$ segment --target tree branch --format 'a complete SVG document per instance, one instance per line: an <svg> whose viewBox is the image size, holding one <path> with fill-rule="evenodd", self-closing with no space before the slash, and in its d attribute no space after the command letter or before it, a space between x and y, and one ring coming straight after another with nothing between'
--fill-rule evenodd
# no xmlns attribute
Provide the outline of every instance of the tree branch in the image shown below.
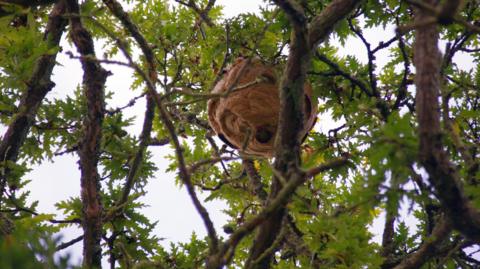
<svg viewBox="0 0 480 269"><path fill-rule="evenodd" d="M2 197L8 180L9 170L6 166L7 161L16 162L21 145L22 146L31 127L38 109L46 95L55 85L50 79L55 65L56 57L57 53L42 55L37 61L29 80L25 83L27 88L21 99L17 109L18 113L14 116L5 133L0 144L0 159L1 163L4 168L0 176L0 198ZM59 2L55 6L49 16L49 20L45 30L44 38L49 48L54 48L58 46L62 35L65 29L67 22L62 16L65 12L65 6L63 2Z"/></svg>
<svg viewBox="0 0 480 269"><path fill-rule="evenodd" d="M268 195L264 188L265 187L261 180L261 178L256 169L252 160L248 160L244 159L243 162L243 166L247 175L249 179L249 184L252 191L254 195L255 195L264 203L267 199Z"/></svg>
<svg viewBox="0 0 480 269"><path fill-rule="evenodd" d="M435 227L430 237L426 239L419 249L402 260L402 262L393 269L412 269L421 268L430 258L434 256L438 250L441 243L447 239L450 234L451 230L451 226L450 221L443 217L438 223Z"/></svg>
<svg viewBox="0 0 480 269"><path fill-rule="evenodd" d="M156 90L154 82L157 81L157 77L154 53L143 36L119 3L114 0L104 0L104 2L112 13L120 20L123 25L136 41L139 45L144 55L147 62L149 77L144 77L149 93L155 101L160 114L160 118L167 129L174 147L177 158L179 170L179 175L187 190L197 211L201 217L206 227L209 238L211 242L210 247L210 252L215 253L218 248L218 237L208 212L201 203L197 196L185 163L183 152L170 115L165 106L161 97ZM142 72L137 67L136 72ZM125 53L126 53L126 50L121 50Z"/></svg>
<svg viewBox="0 0 480 269"><path fill-rule="evenodd" d="M303 129L304 107L304 85L306 76L306 72L311 60L311 51L308 45L308 32L305 20L298 17L303 11L292 5L290 1L276 1L276 4L280 6L284 11L293 27L290 45L290 51L279 88L280 102L280 112L278 125L275 142L275 158L274 169L278 171L280 176L290 181L296 180L303 181L299 172L300 158L300 141L299 132ZM259 268L269 268L271 263L272 255L263 255L264 252L272 245L280 230L285 211L284 206L275 207L271 215L263 221L258 230L246 264L246 268L256 269ZM267 207L269 207L281 189L281 184L279 178L274 176L272 180L270 195L267 201ZM253 260L257 263L251 264Z"/></svg>
<svg viewBox="0 0 480 269"><path fill-rule="evenodd" d="M314 18L310 24L309 42L309 46L312 50L314 48L326 38L333 29L336 23L345 17L353 11L358 4L362 2L361 0L337 0L331 2L328 6L323 9L321 13Z"/></svg>
<svg viewBox="0 0 480 269"><path fill-rule="evenodd" d="M343 70L341 68L339 65L328 58L325 55L321 54L317 51L315 54L316 58L328 65L331 69L333 69L336 74L343 77L351 82L352 84L357 86L363 92L369 96L373 96L373 93L371 92L370 91L365 83L358 79L352 76L350 73Z"/></svg>
<svg viewBox="0 0 480 269"><path fill-rule="evenodd" d="M103 209L100 194L100 180L97 167L100 153L100 143L102 135L102 124L105 112L104 93L104 88L106 79L109 74L106 70L102 68L98 62L87 57L84 57L80 59L84 73L83 78L83 84L87 105L87 114L83 121L84 129L83 139L80 143L78 153L80 158L81 184L82 211L83 215L82 224L84 232L83 243L84 267L91 268L101 268L101 263L102 253L100 244L102 232L102 217ZM95 57L94 43L91 35L84 27L79 16L72 16L70 19L70 34L78 52L83 56ZM66 0L67 10L70 14L79 14L79 6L77 0Z"/></svg>
<svg viewBox="0 0 480 269"><path fill-rule="evenodd" d="M217 0L209 0L205 8L203 9L199 8L195 2L196 1L190 0L186 2L179 0L175 0L175 2L176 2L190 8L197 13L200 17L209 27L213 27L215 25L214 24L208 15L208 14L213 7L216 1Z"/></svg>
<svg viewBox="0 0 480 269"><path fill-rule="evenodd" d="M480 243L480 213L465 196L460 181L460 176L457 170L450 161L442 141L443 133L441 129L438 97L439 97L441 59L437 45L438 39L438 30L435 24L419 27L416 31L414 51L414 63L417 71L415 82L417 88L416 99L416 107L418 116L420 148L419 153L420 161L429 174L429 181L434 186L439 199L448 217L452 220L452 225L468 238ZM420 8L416 13L415 22L425 21L430 17Z"/></svg>
<svg viewBox="0 0 480 269"><path fill-rule="evenodd" d="M454 0L446 1L445 2L444 6L440 9L435 8L432 4L425 1L413 0L404 0L408 3L420 9L428 15L432 15L434 16L422 21L417 21L413 24L399 27L397 31L401 32L403 33L416 28L420 28L425 25L427 26L437 22L441 24L449 24L455 22L463 26L469 31L473 32L480 33L480 27L467 21L457 14L461 6L461 1Z"/></svg>
<svg viewBox="0 0 480 269"><path fill-rule="evenodd" d="M350 157L347 153L345 156L340 157L336 159L334 159L313 168L312 168L306 172L307 177L309 178L313 177L322 172L324 172L328 170L343 166L343 165L347 164Z"/></svg>
<svg viewBox="0 0 480 269"><path fill-rule="evenodd" d="M305 15L304 11L301 5L300 5L294 0L274 0L275 4L281 8L287 15L289 19L292 24L299 27L303 27L306 25L307 19Z"/></svg>
<svg viewBox="0 0 480 269"><path fill-rule="evenodd" d="M142 131L140 137L140 143L137 149L137 151L130 167L124 187L122 193L121 199L117 203L117 205L121 205L127 202L130 192L134 185L136 178L137 173L142 163L145 152L147 148L150 144L150 137L151 135L155 104L153 99L149 96L147 96L146 101L146 107L143 125Z"/></svg>
<svg viewBox="0 0 480 269"><path fill-rule="evenodd" d="M27 8L32 8L40 6L46 6L58 2L57 0L8 0L4 0L0 2L0 17L2 17L7 16L12 14L8 7L15 6L19 6L26 9Z"/></svg>
<svg viewBox="0 0 480 269"><path fill-rule="evenodd" d="M275 159L274 168L278 173L280 177L285 178L288 183L297 182L304 182L306 175L299 169L300 163L300 141L299 132L303 129L304 107L304 87L307 70L310 66L313 49L331 32L335 24L351 12L359 1L349 0L336 0L332 2L315 17L309 27L302 8L291 1L275 0L276 4L283 9L293 27L290 44L290 51L279 87L280 103L280 111L279 120L275 143ZM272 245L279 232L285 212L284 204L278 207L273 207L272 211L259 227L255 240L247 261L246 268L269 268L271 263L272 255L262 255ZM274 176L272 181L270 193L266 207L270 208L271 204L284 189L278 177ZM258 262L250 266L251 261L258 261Z"/></svg>
<svg viewBox="0 0 480 269"><path fill-rule="evenodd" d="M385 221L382 238L382 244L381 255L384 259L381 268L384 269L391 268L393 263L395 262L395 255L394 257L395 245L394 239L395 233L395 221L396 219L394 214L387 207Z"/></svg>
<svg viewBox="0 0 480 269"><path fill-rule="evenodd" d="M78 236L78 237L66 242L62 243L57 246L56 246L55 250L58 251L69 247L83 240L83 235L80 236Z"/></svg>
<svg viewBox="0 0 480 269"><path fill-rule="evenodd" d="M349 17L348 22L351 31L353 31L356 35L362 42L364 46L367 51L368 63L368 72L370 84L370 86L373 96L380 98L380 94L377 89L377 79L375 73L375 63L374 65L375 57L374 53L375 54L376 53L371 50L371 45L364 36L361 30L356 28L353 24L351 17L350 19Z"/></svg>

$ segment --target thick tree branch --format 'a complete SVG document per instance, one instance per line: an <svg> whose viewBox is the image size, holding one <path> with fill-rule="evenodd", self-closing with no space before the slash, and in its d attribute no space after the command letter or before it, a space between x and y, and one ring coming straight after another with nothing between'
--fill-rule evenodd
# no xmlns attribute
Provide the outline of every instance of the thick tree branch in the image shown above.
<svg viewBox="0 0 480 269"><path fill-rule="evenodd" d="M359 1L347 0L337 0L332 2L318 15L314 19L308 28L303 8L291 1L275 0L276 4L283 9L293 27L290 44L290 50L286 66L279 86L280 106L279 124L275 142L275 158L274 169L288 182L303 182L306 175L300 172L300 142L299 131L303 129L304 105L304 86L307 70L310 64L313 50L332 30L335 24L351 12ZM271 263L272 255L262 255L273 243L280 229L285 210L284 205L273 209L271 215L260 225L245 268L269 268ZM267 207L271 206L270 202L275 201L278 194L283 190L279 178L275 176L272 181L270 193L267 203ZM256 261L255 265L250 263Z"/></svg>
<svg viewBox="0 0 480 269"><path fill-rule="evenodd" d="M34 70L29 80L25 83L27 88L18 105L17 113L9 125L0 144L0 157L1 165L5 167L0 175L0 197L2 197L8 178L9 170L6 166L7 161L16 162L20 148L23 144L36 115L38 108L48 92L56 85L50 80L55 63L57 53L52 54L45 54L38 59L33 70ZM55 6L49 16L49 20L45 30L44 39L50 49L58 46L62 35L65 29L67 22L62 16L65 12L65 4L59 1Z"/></svg>
<svg viewBox="0 0 480 269"><path fill-rule="evenodd" d="M439 101L440 73L441 62L440 53L437 46L438 38L438 29L434 23L417 29L415 38L414 55L414 63L417 71L415 82L417 88L416 101L416 106L418 118L420 146L419 153L420 161L429 174L429 180L434 187L441 203L451 221L453 226L468 238L480 243L480 212L472 204L465 195L461 185L459 173L450 161L442 141L443 135L440 123ZM420 9L417 13L415 22L426 21L429 17L426 12Z"/></svg>
<svg viewBox="0 0 480 269"><path fill-rule="evenodd" d="M353 11L358 4L362 2L361 0L337 0L331 2L321 13L314 18L310 24L309 42L309 46L312 50L327 37L337 22L344 18Z"/></svg>
<svg viewBox="0 0 480 269"><path fill-rule="evenodd" d="M419 249L402 260L402 262L393 269L414 269L421 268L430 258L434 256L439 249L440 244L447 239L450 234L451 230L451 223L446 218L442 218L435 227L430 237L426 239Z"/></svg>
<svg viewBox="0 0 480 269"><path fill-rule="evenodd" d="M395 248L394 238L395 234L395 216L387 207L387 213L385 219L384 230L383 228L382 243L381 256L385 259L380 268L385 269L392 268L392 266L395 262L395 258L394 254Z"/></svg>
<svg viewBox="0 0 480 269"><path fill-rule="evenodd" d="M246 173L249 179L249 183L252 193L258 197L262 202L266 201L268 195L264 188L265 187L259 174L254 165L254 163L252 160L248 160L244 159L243 162L243 166Z"/></svg>
<svg viewBox="0 0 480 269"><path fill-rule="evenodd" d="M4 212L0 212L0 239L2 239L13 231L14 227L14 223L13 222Z"/></svg>
<svg viewBox="0 0 480 269"><path fill-rule="evenodd" d="M300 27L304 27L306 24L307 19L305 15L304 11L301 5L298 4L297 1L293 0L275 0L274 2L286 13L289 18L290 22L294 25Z"/></svg>
<svg viewBox="0 0 480 269"><path fill-rule="evenodd" d="M9 7L14 6L19 6L23 8L32 8L40 6L46 6L59 1L56 0L4 0L0 2L0 17L6 16L12 14L9 8Z"/></svg>
<svg viewBox="0 0 480 269"><path fill-rule="evenodd" d="M305 175L299 175L300 155L300 142L299 131L303 129L304 85L306 76L306 72L311 60L311 51L308 45L308 33L306 20L301 19L299 12L303 14L303 11L295 7L288 1L275 1L283 9L290 21L293 27L290 45L290 51L285 69L279 86L280 106L279 125L277 129L275 144L275 160L274 167L282 177L290 180L304 181L299 178ZM272 245L280 230L283 217L286 209L282 206L274 209L272 213L259 227L247 261L246 268L256 269L259 268L269 268L272 260L272 255L263 255L264 252ZM281 189L281 184L279 179L275 176L272 181L270 193L267 203L268 207L271 201L275 198ZM250 264L255 260L256 264Z"/></svg>
<svg viewBox="0 0 480 269"><path fill-rule="evenodd" d="M70 34L78 52L83 56L90 56L80 59L84 73L83 78L84 93L86 98L87 108L87 113L83 123L83 138L80 144L78 152L80 158L81 182L81 196L83 207L83 215L82 224L84 232L83 243L84 267L91 268L101 268L101 263L102 253L100 244L102 232L102 217L103 209L100 194L100 178L98 172L98 164L100 152L100 143L102 136L102 124L105 112L104 93L104 88L106 79L109 74L106 70L101 67L99 63L90 57L95 57L94 43L91 35L84 27L79 16L72 16L70 19ZM74 15L79 14L79 6L77 0L66 0L67 12Z"/></svg>
<svg viewBox="0 0 480 269"><path fill-rule="evenodd" d="M420 9L428 15L432 15L435 17L430 17L427 19L421 21L417 21L413 24L399 27L397 31L403 33L407 32L410 30L423 27L424 26L430 26L437 22L441 24L449 24L455 22L461 25L471 32L480 33L480 27L467 21L457 14L462 5L462 1L453 0L451 1L444 1L446 2L442 8L438 9L431 4L426 1L414 0L404 0L407 2L416 7Z"/></svg>

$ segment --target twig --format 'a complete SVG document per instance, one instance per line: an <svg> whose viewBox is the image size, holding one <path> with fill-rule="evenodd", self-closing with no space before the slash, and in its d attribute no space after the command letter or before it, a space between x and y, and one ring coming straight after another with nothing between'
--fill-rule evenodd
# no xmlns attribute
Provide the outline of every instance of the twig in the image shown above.
<svg viewBox="0 0 480 269"><path fill-rule="evenodd" d="M171 141L170 140L168 137L166 138L159 139L155 138L150 138L150 141L149 145L152 146L162 146L167 144Z"/></svg>
<svg viewBox="0 0 480 269"><path fill-rule="evenodd" d="M397 96L397 97L393 106L393 109L397 109L400 107L401 103L405 98L407 95L407 91L408 77L410 73L410 61L406 51L405 44L405 43L401 35L398 35L398 46L401 52L403 59L404 66L404 70L401 85L399 86L399 90ZM399 20L396 16L397 25L399 24Z"/></svg>
<svg viewBox="0 0 480 269"><path fill-rule="evenodd" d="M192 174L198 169L202 166L207 165L212 165L218 162L226 161L237 160L240 158L238 157L216 157L214 158L208 159L199 161L189 166L187 169L188 170L190 174Z"/></svg>
<svg viewBox="0 0 480 269"><path fill-rule="evenodd" d="M212 99L225 98L231 94L243 90L248 89L252 86L266 81L266 78L258 77L254 80L234 87L230 87L225 91L221 93L194 93L190 91L186 90L181 90L177 89L170 92L173 93L180 93L186 95L200 97L194 100L179 102L169 102L164 104L167 106L173 106L188 105L207 100ZM248 64L245 64L239 72L243 71ZM165 99L165 95L161 97ZM248 61L252 58L250 58L246 61Z"/></svg>
<svg viewBox="0 0 480 269"><path fill-rule="evenodd" d="M220 151L213 138L212 137L212 133L214 132L207 132L206 136L205 136L206 138L213 150L215 155L215 157L220 157L221 155ZM230 174L223 161L220 161L222 168L226 176L230 177Z"/></svg>
<svg viewBox="0 0 480 269"><path fill-rule="evenodd" d="M209 0L205 8L202 9L198 7L194 0L190 0L187 2L180 0L175 0L175 2L176 2L192 9L200 16L201 20L203 20L209 27L213 27L215 25L214 24L208 15L209 12L213 7L216 1L214 0Z"/></svg>
<svg viewBox="0 0 480 269"><path fill-rule="evenodd" d="M55 250L58 251L69 247L83 240L83 235L79 236L78 237L66 242L62 243L55 247Z"/></svg>
<svg viewBox="0 0 480 269"><path fill-rule="evenodd" d="M146 93L143 93L138 96L135 97L129 101L126 105L119 107L118 107L114 109L105 111L110 115L113 115L118 113L127 108L131 107L135 105L136 101L144 97L145 97Z"/></svg>
<svg viewBox="0 0 480 269"><path fill-rule="evenodd" d="M77 218L73 218L75 219L61 220L54 220L56 219L47 220L51 223L58 224L79 224L81 223L81 219Z"/></svg>
<svg viewBox="0 0 480 269"><path fill-rule="evenodd" d="M78 145L75 145L62 151L58 151L54 153L54 156L60 156L65 154L68 153L76 152L78 149Z"/></svg>
<svg viewBox="0 0 480 269"><path fill-rule="evenodd" d="M344 72L346 71L342 70L340 66L326 57L325 55L321 54L317 51L316 50L315 55L320 61L321 61L325 63L332 69L335 71L335 74L339 75L350 81L353 84L357 86L368 96L373 96L373 94L364 83L360 80L352 76L349 72Z"/></svg>
<svg viewBox="0 0 480 269"><path fill-rule="evenodd" d="M401 36L397 35L388 40L389 41L383 42L383 41L378 44L378 46L371 50L371 53L374 54L380 50L381 50L390 46L393 42L397 41L400 37Z"/></svg>
<svg viewBox="0 0 480 269"><path fill-rule="evenodd" d="M65 54L69 56L70 59L87 60L91 60L99 62L97 63L111 64L128 67L133 67L128 63L126 63L121 61L106 59L99 59L91 55L78 56L74 55L71 51L66 51Z"/></svg>
<svg viewBox="0 0 480 269"><path fill-rule="evenodd" d="M313 177L318 174L322 172L324 172L328 170L340 167L348 163L350 157L348 154L344 154L346 155L339 158L331 160L330 161L313 168L309 169L306 173L307 177Z"/></svg>
<svg viewBox="0 0 480 269"><path fill-rule="evenodd" d="M363 35L363 33L353 25L352 18L348 19L348 23L350 28L360 39L364 45L367 51L368 63L368 71L372 95L376 97L380 97L379 93L377 90L377 79L375 75L375 66L374 62L375 58L374 54L376 53L371 50L371 46L370 44Z"/></svg>

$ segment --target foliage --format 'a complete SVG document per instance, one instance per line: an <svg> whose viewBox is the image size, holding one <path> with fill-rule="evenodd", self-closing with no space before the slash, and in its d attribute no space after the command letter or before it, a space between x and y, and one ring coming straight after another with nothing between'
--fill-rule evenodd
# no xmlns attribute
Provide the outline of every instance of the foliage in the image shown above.
<svg viewBox="0 0 480 269"><path fill-rule="evenodd" d="M279 192L274 189L295 181L278 171L273 161L257 158L253 161L217 140L207 122L206 103L223 69L237 57L256 57L276 67L284 76L295 29L289 11L304 10L307 23L329 8L330 1L301 1L291 9L286 8L292 1L275 1L263 4L259 12L226 17L215 1L122 1L122 5L129 6L128 21L120 16L123 11L109 1L86 0L81 3L79 16L64 11L60 17L66 20L80 19L95 42L96 50L103 43L104 55L86 55L70 52L71 57L82 61L86 75L89 60L108 68L110 64L131 67L134 78L131 89L138 97L117 109L112 109L113 89L106 89L100 143L93 157L98 158L98 198L102 207L101 239L102 255L115 268L211 268L215 255L225 247L229 250L221 255L228 268L254 268L262 257L252 257L252 246L261 245L258 232L271 215L262 215ZM419 154L420 140L417 95L419 83L413 67L416 24L414 10L429 8L414 1L387 1L363 1L333 27L332 33L313 49L306 73L319 104L318 124L302 145L301 168L310 178L289 194L285 209L280 228L269 248L263 250L270 268L406 268L403 262L421 256L423 261L418 268L476 268L480 262L467 252L478 247L478 238L472 238L455 222L443 233L438 232L450 211ZM54 255L61 243L54 234L71 225L86 228L88 202L79 196L57 202L56 207L66 218L60 221L36 211L36 203L27 203L26 174L36 164L54 160L57 156L82 154L91 105L86 81L63 99L48 95L35 104L24 101L36 91L31 82L45 83L36 76L42 57L62 53L62 45L78 46L71 24L65 31L65 41L56 45L46 42L49 14L64 2L71 6L70 0L36 7L0 5L0 122L5 130L12 129L23 111L29 111L22 127L25 131L18 154L9 155L6 134L1 144L0 211L0 268L67 268L67 258ZM457 15L453 9L452 22L438 24L443 55L440 74L441 148L446 152L465 197L475 210L480 210L479 182L480 178L480 51L479 36L480 7L472 0L465 1ZM219 238L211 234L202 239L193 233L188 242L177 242L164 248L153 228L163 225L140 211L145 205L141 201L161 162L168 162L168 172L177 172L176 183L187 188L197 210L202 214L202 201L196 204L196 193L204 193L208 200L223 200L229 220ZM135 119L127 116L139 98L148 98L143 129L131 131ZM375 219L384 221L383 242L375 242L371 227ZM152 148L159 146L170 153L164 161L152 158ZM439 244L422 252L431 241ZM416 228L404 220L415 218ZM229 240L235 236L241 237L236 245ZM106 80L122 79L113 73ZM135 24L141 37L128 25ZM465 67L460 57L470 60ZM149 46L143 48L140 40L145 40ZM249 229L252 220L260 221ZM398 29L395 34L384 29ZM222 243L215 247L215 238Z"/></svg>

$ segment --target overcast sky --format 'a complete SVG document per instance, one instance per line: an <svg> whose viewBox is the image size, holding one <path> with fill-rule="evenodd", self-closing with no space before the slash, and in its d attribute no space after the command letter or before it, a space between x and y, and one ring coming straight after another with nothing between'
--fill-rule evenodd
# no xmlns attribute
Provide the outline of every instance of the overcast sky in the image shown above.
<svg viewBox="0 0 480 269"><path fill-rule="evenodd" d="M187 241L193 231L202 237L206 235L204 226L184 188L180 188L174 184L174 174L164 172L167 166L167 162L164 158L167 146L149 148L153 153L154 161L159 167L159 171L146 187L148 194L141 200L150 207L144 209L143 213L154 221L159 221L155 232L158 237L166 238L163 243L166 247L169 242ZM69 197L78 196L80 192L80 176L76 155L66 155L55 158L53 163L46 162L34 168L26 177L33 181L26 186L31 192L30 201L39 200L38 212L56 214L60 220L63 216L55 210L54 204ZM63 41L64 50L57 59L61 65L55 66L53 80L57 84L48 97L62 98L71 93L81 81L83 73L78 60L72 60L64 53L69 50L76 52ZM123 106L132 98L139 94L128 89L132 79L132 73L130 69L123 67L109 65L105 68L115 74L107 79L107 90L114 92L113 99L107 103L111 107ZM230 0L218 0L217 3L224 6L224 14L229 17L245 12L257 12L260 0L246 0L242 1ZM218 231L222 231L221 227L226 223L226 217L222 212L224 205L220 202L205 203ZM127 116L136 116L135 124L128 129L137 136L141 130L141 123L143 119L144 101L139 101L134 107L126 111ZM366 63L366 54L363 46L359 40L350 40L345 48L340 50L340 54L354 53L362 62ZM393 28L388 28L383 31L364 31L366 38L376 45L379 41L394 36ZM372 231L377 234L374 241L380 241L383 224L382 216L373 224ZM72 228L63 233L65 242L82 234L81 230ZM65 251L73 253L74 261L79 262L81 255L81 242ZM320 118L317 128L324 131L332 128L331 121L324 121ZM386 60L388 50L383 50L377 57L380 68ZM466 59L459 59L467 66L472 64ZM96 46L97 55L101 55L100 46Z"/></svg>

